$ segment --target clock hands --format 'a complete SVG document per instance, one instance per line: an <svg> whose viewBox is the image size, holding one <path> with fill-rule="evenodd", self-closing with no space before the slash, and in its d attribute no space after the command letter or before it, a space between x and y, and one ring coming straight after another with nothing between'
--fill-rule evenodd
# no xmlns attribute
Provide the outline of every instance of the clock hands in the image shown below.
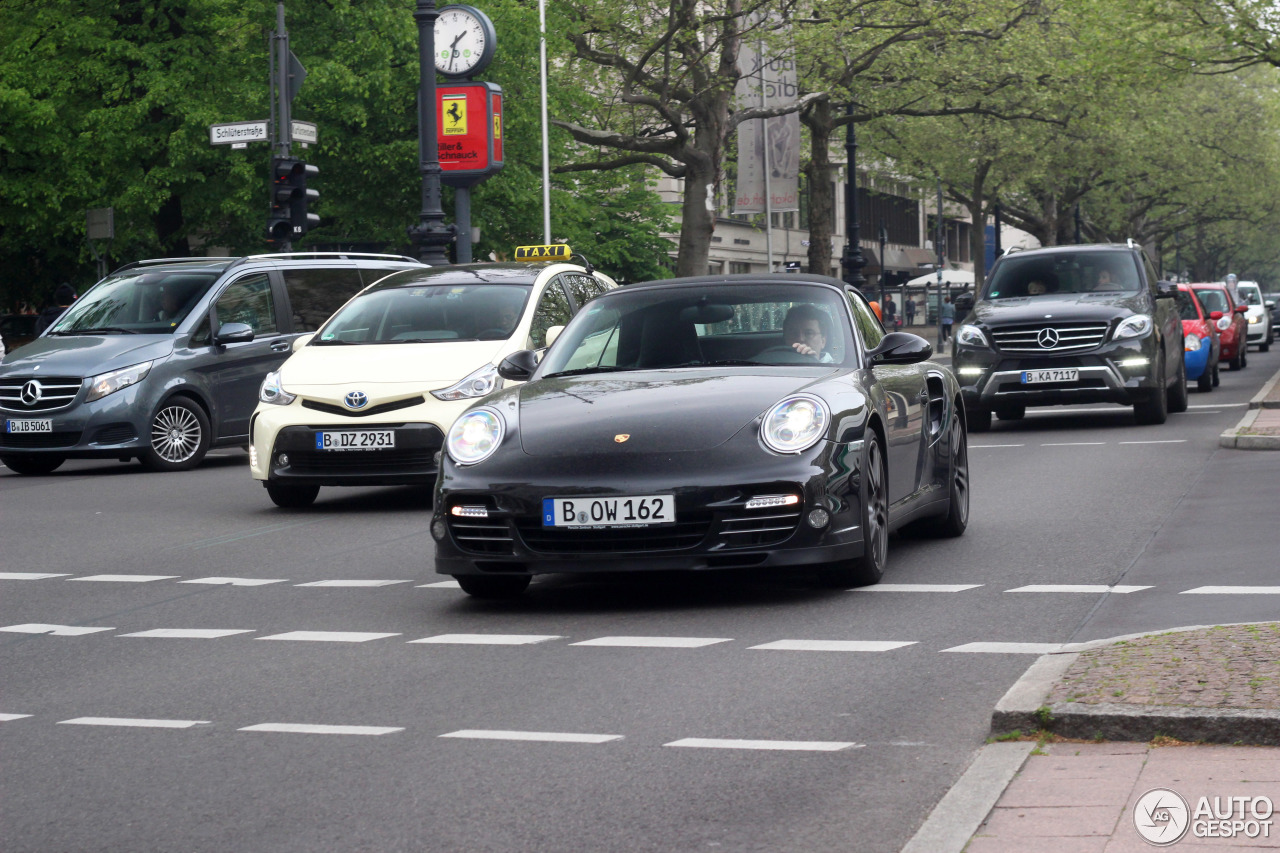
<svg viewBox="0 0 1280 853"><path fill-rule="evenodd" d="M456 48L459 42L464 36L466 34L465 30L457 35L453 41L450 48L450 61L449 68L452 70L457 57L459 53Z"/></svg>

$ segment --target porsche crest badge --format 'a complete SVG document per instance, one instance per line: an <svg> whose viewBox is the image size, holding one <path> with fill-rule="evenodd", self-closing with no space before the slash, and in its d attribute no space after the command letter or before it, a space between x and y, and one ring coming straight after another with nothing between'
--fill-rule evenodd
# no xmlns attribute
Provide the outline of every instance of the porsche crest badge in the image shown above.
<svg viewBox="0 0 1280 853"><path fill-rule="evenodd" d="M614 436L614 441L617 443L624 443L630 438L630 434L618 434Z"/></svg>

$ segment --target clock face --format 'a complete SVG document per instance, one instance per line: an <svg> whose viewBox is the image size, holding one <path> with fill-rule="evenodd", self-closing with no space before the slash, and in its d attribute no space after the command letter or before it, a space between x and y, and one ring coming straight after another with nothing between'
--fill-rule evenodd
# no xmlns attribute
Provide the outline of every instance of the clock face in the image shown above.
<svg viewBox="0 0 1280 853"><path fill-rule="evenodd" d="M435 66L439 73L453 77L464 76L477 72L487 64L492 55L494 47L493 28L480 11L463 6L448 6L442 9L435 25Z"/></svg>

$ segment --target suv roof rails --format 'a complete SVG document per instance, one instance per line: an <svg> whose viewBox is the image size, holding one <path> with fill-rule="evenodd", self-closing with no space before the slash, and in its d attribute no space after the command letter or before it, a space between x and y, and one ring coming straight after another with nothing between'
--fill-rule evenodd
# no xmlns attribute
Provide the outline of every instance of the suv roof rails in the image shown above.
<svg viewBox="0 0 1280 853"><path fill-rule="evenodd" d="M1126 243L1127 247L1131 249L1137 249L1141 248L1137 242L1131 238L1127 238Z"/></svg>
<svg viewBox="0 0 1280 853"><path fill-rule="evenodd" d="M394 260L421 264L419 260L405 255L362 252L321 251L307 252L269 253L249 255L239 259L238 262L266 259L313 259L317 258Z"/></svg>
<svg viewBox="0 0 1280 853"><path fill-rule="evenodd" d="M1003 254L1008 255L1017 252L1025 250L1026 247L1018 245L1016 246L1012 246L1004 250Z"/></svg>
<svg viewBox="0 0 1280 853"><path fill-rule="evenodd" d="M115 269L113 273L139 267L177 263L220 262L229 262L237 259L232 257L210 256L206 257L177 257L139 260L127 263Z"/></svg>

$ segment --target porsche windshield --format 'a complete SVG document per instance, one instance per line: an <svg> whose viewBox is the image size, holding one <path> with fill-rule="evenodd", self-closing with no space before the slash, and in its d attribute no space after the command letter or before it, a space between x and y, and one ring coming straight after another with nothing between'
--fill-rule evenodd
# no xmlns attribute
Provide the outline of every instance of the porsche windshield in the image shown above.
<svg viewBox="0 0 1280 853"><path fill-rule="evenodd" d="M1019 259L1016 254L1003 256L984 289L983 299L1051 297L1066 294L1117 293L1137 293L1142 285L1137 266L1130 252L1110 251L1049 252Z"/></svg>
<svg viewBox="0 0 1280 853"><path fill-rule="evenodd" d="M349 302L322 327L311 345L415 343L486 340L506 340L513 334L523 313L531 285L510 285L468 284L464 285L419 285L372 290Z"/></svg>
<svg viewBox="0 0 1280 853"><path fill-rule="evenodd" d="M841 292L828 287L797 284L744 284L731 286L669 286L633 291L615 290L588 303L570 323L546 356L542 375L708 366L815 365L855 363L852 331Z"/></svg>
<svg viewBox="0 0 1280 853"><path fill-rule="evenodd" d="M104 280L75 302L51 328L49 335L68 335L102 333L172 334L178 325L194 308L218 277L218 272L180 271L153 271L132 272Z"/></svg>

